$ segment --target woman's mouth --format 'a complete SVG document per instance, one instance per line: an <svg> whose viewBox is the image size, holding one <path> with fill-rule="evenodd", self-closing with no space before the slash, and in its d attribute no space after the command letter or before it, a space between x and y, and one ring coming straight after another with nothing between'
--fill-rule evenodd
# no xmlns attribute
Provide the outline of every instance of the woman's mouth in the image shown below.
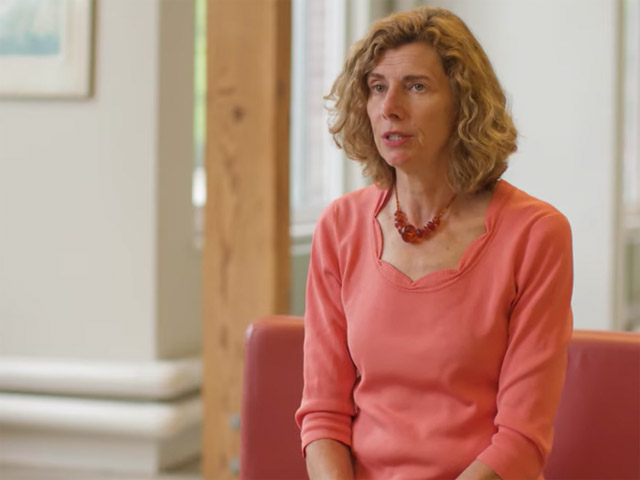
<svg viewBox="0 0 640 480"><path fill-rule="evenodd" d="M388 132L383 135L384 144L390 147L397 147L402 145L408 141L411 137L411 136L403 134L399 132Z"/></svg>

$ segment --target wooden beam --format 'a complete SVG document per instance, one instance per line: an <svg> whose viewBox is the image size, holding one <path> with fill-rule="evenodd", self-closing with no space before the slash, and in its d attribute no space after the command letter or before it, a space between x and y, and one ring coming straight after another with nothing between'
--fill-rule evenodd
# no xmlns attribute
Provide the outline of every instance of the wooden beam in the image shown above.
<svg viewBox="0 0 640 480"><path fill-rule="evenodd" d="M291 0L209 0L207 18L208 77L207 124L207 194L205 238L203 257L203 320L204 394L203 473L206 479L229 479L235 477L233 470L239 455L239 433L234 425L240 413L244 335L248 324L261 315L289 311L289 112L291 19Z"/></svg>

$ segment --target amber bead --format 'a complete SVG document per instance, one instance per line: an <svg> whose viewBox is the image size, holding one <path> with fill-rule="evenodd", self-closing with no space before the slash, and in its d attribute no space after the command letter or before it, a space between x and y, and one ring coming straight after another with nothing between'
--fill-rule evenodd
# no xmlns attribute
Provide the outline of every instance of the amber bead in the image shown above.
<svg viewBox="0 0 640 480"><path fill-rule="evenodd" d="M402 239L406 242L413 243L417 240L415 227L411 225L407 225L402 228L401 233Z"/></svg>
<svg viewBox="0 0 640 480"><path fill-rule="evenodd" d="M438 227L441 221L441 217L446 213L456 197L454 194L448 205L422 227L416 228L408 222L408 218L405 213L401 210L399 202L397 188L395 188L396 211L394 213L394 224L404 242L411 243L418 243L430 236Z"/></svg>

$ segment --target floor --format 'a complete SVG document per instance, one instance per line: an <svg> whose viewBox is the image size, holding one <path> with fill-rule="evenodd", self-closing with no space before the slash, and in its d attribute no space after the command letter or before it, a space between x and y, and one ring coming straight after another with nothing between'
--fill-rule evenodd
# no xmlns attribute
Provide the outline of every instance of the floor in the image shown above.
<svg viewBox="0 0 640 480"><path fill-rule="evenodd" d="M5 480L202 480L199 462L195 462L184 466L176 470L156 475L143 475L105 474L75 471L29 469L0 465L0 479Z"/></svg>

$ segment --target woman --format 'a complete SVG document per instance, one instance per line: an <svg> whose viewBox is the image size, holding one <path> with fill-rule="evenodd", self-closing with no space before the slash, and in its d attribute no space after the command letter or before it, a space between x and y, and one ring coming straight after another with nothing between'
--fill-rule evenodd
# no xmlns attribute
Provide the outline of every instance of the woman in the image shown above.
<svg viewBox="0 0 640 480"><path fill-rule="evenodd" d="M539 479L551 446L553 421L564 378L567 345L572 329L570 303L572 287L571 234L567 219L554 208L501 180L509 155L516 150L516 132L506 108L504 95L483 49L458 17L442 9L423 8L381 19L351 51L329 97L336 102L331 134L351 158L361 161L375 184L334 201L321 216L313 239L305 315L304 394L297 416L310 479Z"/></svg>

